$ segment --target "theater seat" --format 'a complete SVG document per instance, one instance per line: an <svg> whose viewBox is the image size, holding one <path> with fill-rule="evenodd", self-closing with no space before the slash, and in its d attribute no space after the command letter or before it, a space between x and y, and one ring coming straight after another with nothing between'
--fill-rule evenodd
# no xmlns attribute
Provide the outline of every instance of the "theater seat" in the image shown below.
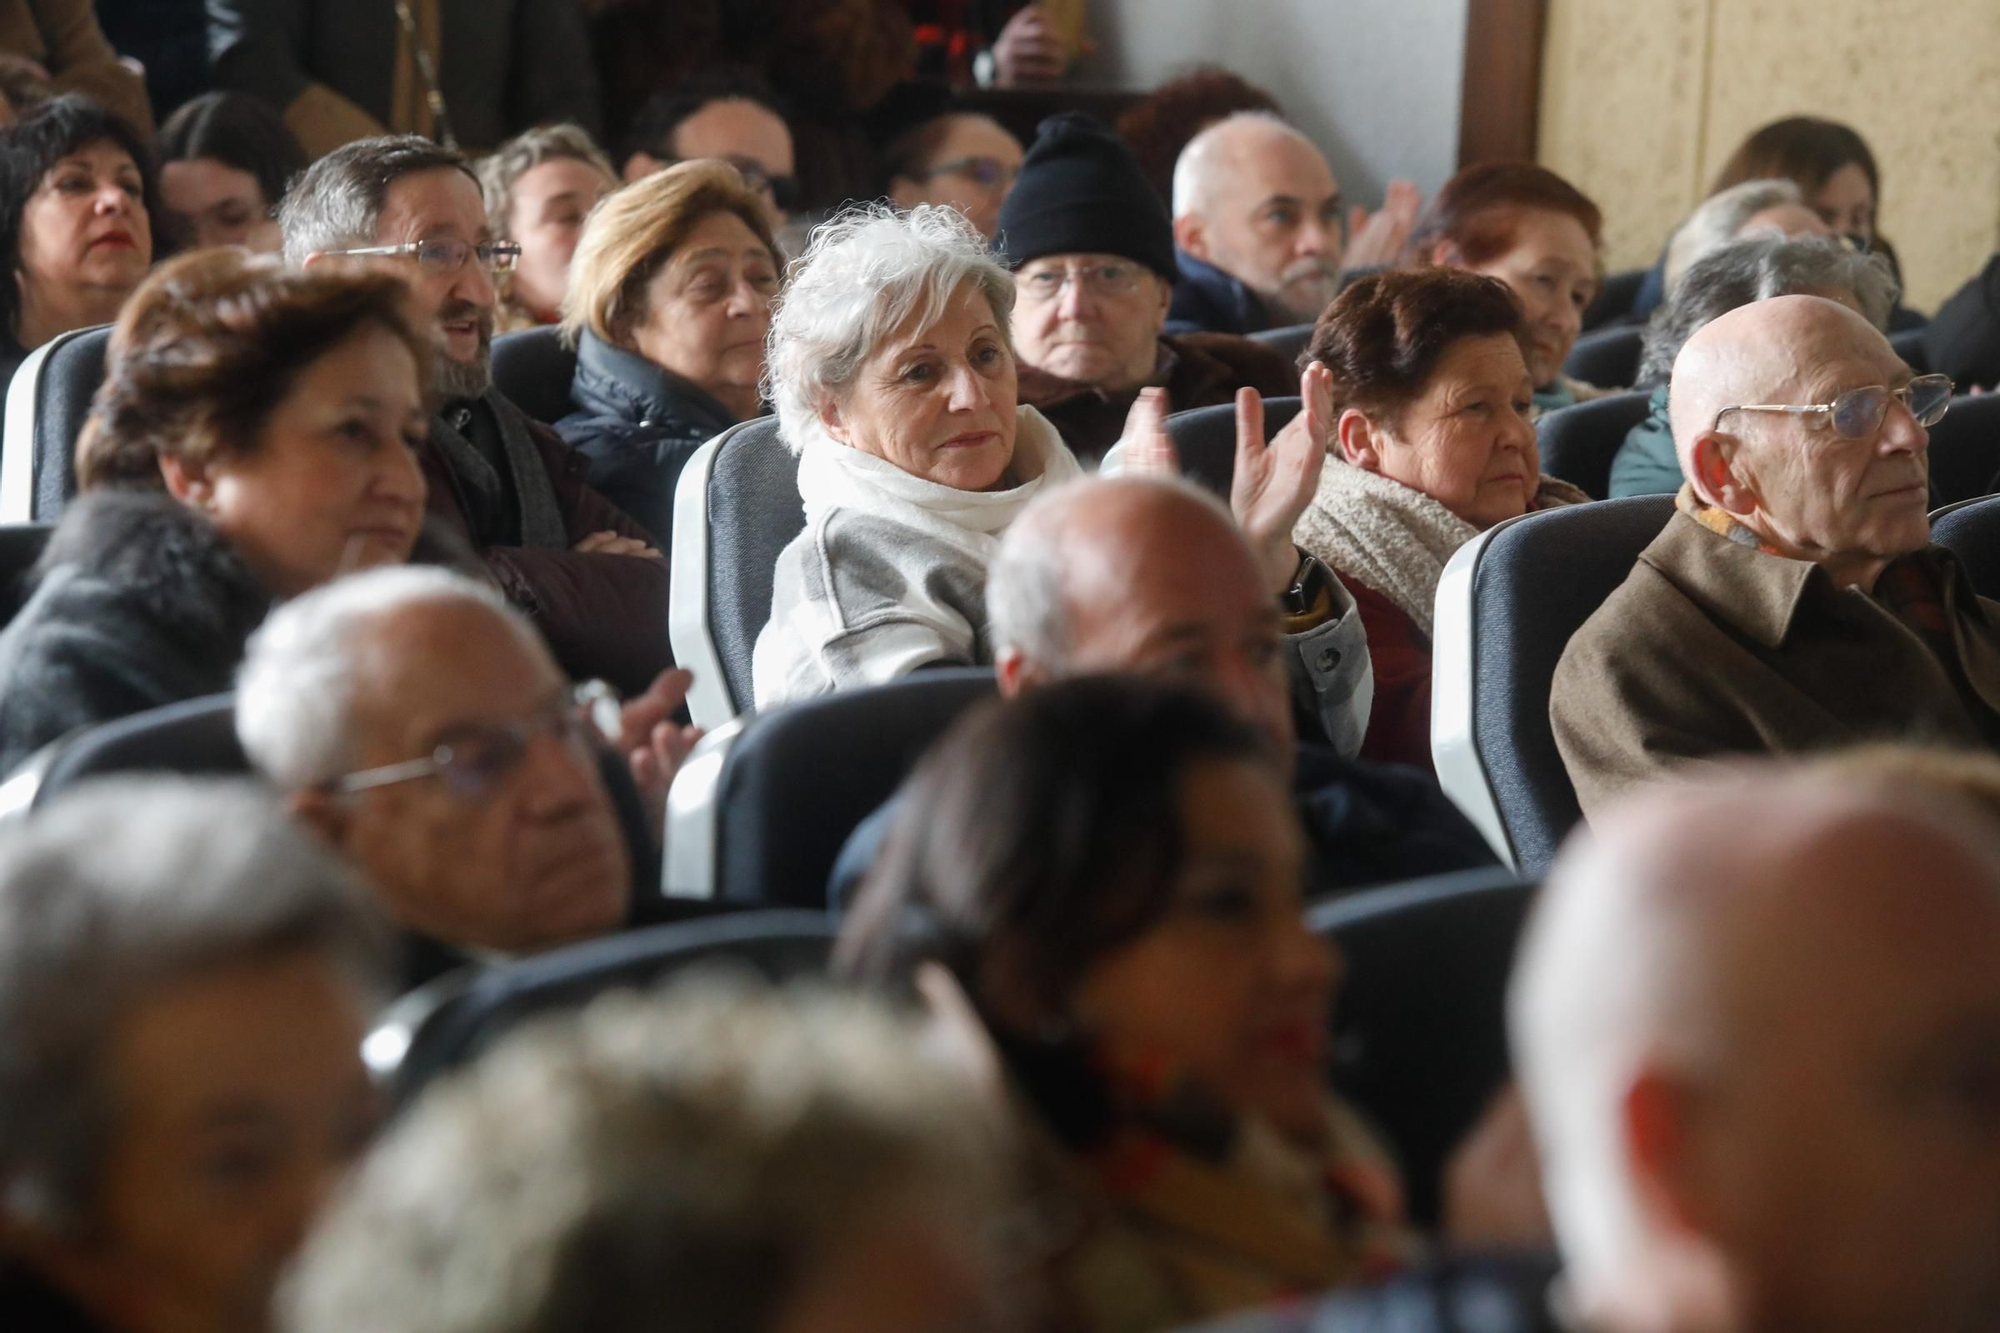
<svg viewBox="0 0 2000 1333"><path fill-rule="evenodd" d="M22 608L32 591L31 575L47 544L54 525L45 523L0 524L0 628L4 628Z"/></svg>
<svg viewBox="0 0 2000 1333"><path fill-rule="evenodd" d="M995 694L994 676L984 669L942 669L917 673L886 685L837 693L745 717L704 739L677 776L668 797L664 883L667 895L748 905L825 908L832 868L850 832L890 797L921 755L965 710Z"/></svg>
<svg viewBox="0 0 2000 1333"><path fill-rule="evenodd" d="M1585 333L1623 322L1630 316L1639 291L1648 273L1648 269L1631 269L1609 274L1605 279L1597 295L1584 313L1582 327Z"/></svg>
<svg viewBox="0 0 2000 1333"><path fill-rule="evenodd" d="M2000 599L2000 495L1990 495L1959 502L1935 511L1931 517L1931 541L1951 550L1965 570L1974 590L1983 597Z"/></svg>
<svg viewBox="0 0 2000 1333"><path fill-rule="evenodd" d="M0 784L0 819L9 819L43 807L84 781L105 776L162 773L207 776L248 776L251 770L234 732L232 694L220 694L171 704L79 730L40 749Z"/></svg>
<svg viewBox="0 0 2000 1333"><path fill-rule="evenodd" d="M1315 325L1311 323L1307 323L1264 330L1250 335L1256 341L1261 343L1284 356L1289 361L1296 361L1310 342Z"/></svg>
<svg viewBox="0 0 2000 1333"><path fill-rule="evenodd" d="M398 1104L405 1102L435 1078L473 1058L529 1018L578 1007L611 990L652 988L694 965L732 964L775 983L823 973L831 950L835 928L827 916L816 912L754 912L722 915L627 932L496 965L462 969L438 979L392 1005L363 1043L363 1055L379 1083L389 1088Z"/></svg>
<svg viewBox="0 0 2000 1333"><path fill-rule="evenodd" d="M1606 328L1582 336L1576 342L1563 366L1563 372L1573 378L1597 387L1622 389L1630 387L1635 381L1642 352L1643 329L1638 326L1623 325Z"/></svg>
<svg viewBox="0 0 2000 1333"><path fill-rule="evenodd" d="M2000 468L2000 394L1955 395L1945 417L1929 429L1930 480L1933 506L1943 506L1993 493Z"/></svg>
<svg viewBox="0 0 2000 1333"><path fill-rule="evenodd" d="M556 326L541 326L502 335L493 340L491 366L494 387L530 417L550 426L575 410L570 392L577 360L575 351L563 345Z"/></svg>
<svg viewBox="0 0 2000 1333"><path fill-rule="evenodd" d="M1404 1175L1414 1221L1428 1227L1439 1221L1442 1174L1449 1156L1510 1076L1504 1002L1515 947L1534 887L1496 868L1438 877L1346 896L1309 908L1308 925L1337 947L1345 969L1334 1007L1334 1082L1385 1134Z"/></svg>
<svg viewBox="0 0 2000 1333"><path fill-rule="evenodd" d="M669 631L676 662L695 674L688 702L693 722L712 731L753 706L752 660L756 639L770 617L776 560L786 545L804 529L804 511L797 487L798 462L781 441L775 416L765 416L732 427L697 450L683 471L676 490L670 569Z"/></svg>
<svg viewBox="0 0 2000 1333"><path fill-rule="evenodd" d="M1644 420L1649 410L1649 391L1636 390L1582 402L1544 414L1536 425L1543 472L1577 486L1593 498L1607 497L1613 460L1633 426Z"/></svg>
<svg viewBox="0 0 2000 1333"><path fill-rule="evenodd" d="M99 326L62 334L31 353L16 372L8 390L5 411L4 440L0 440L0 523L53 522L76 493L74 470L75 449L96 392L103 381L110 326Z"/></svg>
<svg viewBox="0 0 2000 1333"><path fill-rule="evenodd" d="M1236 441L1236 411L1234 402L1171 414L1166 421L1166 431L1174 443L1184 475L1226 499L1230 496ZM1300 398L1293 396L1266 399L1264 426L1267 440L1289 423L1299 410Z"/></svg>
<svg viewBox="0 0 2000 1333"><path fill-rule="evenodd" d="M1900 357L1918 374L1928 373L1928 356L1925 348L1924 327L1889 333L1888 339Z"/></svg>
<svg viewBox="0 0 2000 1333"><path fill-rule="evenodd" d="M1533 513L1501 523L1458 550L1446 566L1437 592L1433 657L1432 741L1437 775L1447 794L1481 831L1504 861L1530 876L1543 873L1561 841L1581 817L1573 787L1555 745L1549 715L1551 683L1557 663L1571 636L1629 574L1640 552L1657 536L1673 512L1673 496L1642 496Z"/></svg>

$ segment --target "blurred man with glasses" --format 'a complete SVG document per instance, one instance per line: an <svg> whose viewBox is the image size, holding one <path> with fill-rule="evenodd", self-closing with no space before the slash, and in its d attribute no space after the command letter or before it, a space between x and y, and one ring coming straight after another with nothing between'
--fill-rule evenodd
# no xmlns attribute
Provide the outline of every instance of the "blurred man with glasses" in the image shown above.
<svg viewBox="0 0 2000 1333"><path fill-rule="evenodd" d="M794 139L775 96L761 78L748 69L726 66L685 79L655 97L635 116L622 157L622 175L628 183L684 160L707 159L727 161L763 199L773 232L782 232L799 205Z"/></svg>
<svg viewBox="0 0 2000 1333"><path fill-rule="evenodd" d="M1016 271L1017 287L1011 330L1019 365L1020 400L1045 414L1079 458L1094 465L1119 438L1141 389L1162 388L1170 412L1229 403L1246 386L1265 396L1297 395L1300 375L1282 355L1247 338L1218 334L1164 335L1176 270L1172 233L1164 205L1128 149L1109 130L1081 115L1061 115L1044 121L999 214L997 247Z"/></svg>
<svg viewBox="0 0 2000 1333"><path fill-rule="evenodd" d="M1871 740L1918 740L1962 746L2000 745L2000 605L1978 596L1950 552L1929 542L1928 433L1950 406L1952 385L1944 376L1914 374L1879 331L1846 304L1799 294L1757 302L1722 315L1692 336L1675 361L1669 388L1671 426L1686 484L1666 525L1622 584L1572 639L1555 674L1551 715L1557 741L1586 815L1628 787L1665 775L1698 775L1729 754L1805 751Z"/></svg>
<svg viewBox="0 0 2000 1333"><path fill-rule="evenodd" d="M672 660L666 633L667 570L647 530L585 485L583 464L546 425L531 419L492 386L490 361L496 301L493 274L511 267L519 248L495 241L478 183L461 155L415 136L370 138L346 145L313 164L291 188L279 213L286 258L294 264L344 263L393 265L409 282L416 307L436 323L438 408L423 457L433 516L466 537L510 599L531 613L565 669L579 678L603 675L623 690L640 691Z"/></svg>
<svg viewBox="0 0 2000 1333"><path fill-rule="evenodd" d="M401 566L348 577L280 606L254 637L241 670L236 708L238 734L255 768L286 795L296 815L365 874L394 920L422 944L410 980L478 952L518 953L619 928L635 911L634 884L655 874L652 857L637 865L605 778L606 763L628 765L646 815L657 819L671 778L697 736L670 721L685 696L686 672L668 673L628 705L603 685L574 686L560 672L531 625L480 583L441 570Z"/></svg>

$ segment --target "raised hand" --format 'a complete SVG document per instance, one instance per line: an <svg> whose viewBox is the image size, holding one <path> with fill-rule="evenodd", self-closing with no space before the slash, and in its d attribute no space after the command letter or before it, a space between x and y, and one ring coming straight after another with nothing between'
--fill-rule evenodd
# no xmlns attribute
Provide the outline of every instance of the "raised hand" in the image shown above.
<svg viewBox="0 0 2000 1333"><path fill-rule="evenodd" d="M1253 389L1241 389L1237 395L1237 443L1230 506L1257 554L1271 594L1282 594L1290 585L1299 565L1291 534L1317 490L1332 426L1332 375L1321 363L1314 361L1300 377L1301 411L1266 444L1262 398Z"/></svg>
<svg viewBox="0 0 2000 1333"><path fill-rule="evenodd" d="M1017 12L1003 28L993 47L998 87L1012 87L1019 84L1055 80L1065 73L1069 56L1054 24L1039 5L1030 5Z"/></svg>
<svg viewBox="0 0 2000 1333"><path fill-rule="evenodd" d="M1392 266L1399 263L1423 203L1421 193L1412 181L1396 180L1389 184L1382 207L1372 214L1357 206L1349 212L1349 241L1340 261L1343 270Z"/></svg>
<svg viewBox="0 0 2000 1333"><path fill-rule="evenodd" d="M684 705L693 680L692 672L676 668L660 673L644 693L624 702L620 708L618 750L624 754L651 820L663 819L667 792L677 771L704 733L697 727L679 725L673 717Z"/></svg>
<svg viewBox="0 0 2000 1333"><path fill-rule="evenodd" d="M1121 439L1120 470L1130 474L1178 475L1180 470L1176 448L1164 425L1171 408L1166 390L1157 387L1142 389L1130 409Z"/></svg>

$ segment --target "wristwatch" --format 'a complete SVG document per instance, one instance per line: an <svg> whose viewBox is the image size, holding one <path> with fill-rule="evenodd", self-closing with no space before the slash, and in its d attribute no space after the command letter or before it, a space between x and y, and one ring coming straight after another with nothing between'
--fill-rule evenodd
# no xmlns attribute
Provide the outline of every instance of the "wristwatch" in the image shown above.
<svg viewBox="0 0 2000 1333"><path fill-rule="evenodd" d="M1289 618L1302 617L1316 610L1328 596L1330 575L1324 564L1310 554L1301 552L1299 564L1295 572L1293 582L1279 597L1281 610Z"/></svg>

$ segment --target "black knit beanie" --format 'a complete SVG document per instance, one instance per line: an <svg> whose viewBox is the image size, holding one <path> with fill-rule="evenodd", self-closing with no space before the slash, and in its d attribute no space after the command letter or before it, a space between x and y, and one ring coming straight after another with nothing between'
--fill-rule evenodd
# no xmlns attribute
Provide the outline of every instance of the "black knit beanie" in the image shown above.
<svg viewBox="0 0 2000 1333"><path fill-rule="evenodd" d="M1013 268L1049 254L1100 253L1125 257L1147 266L1171 284L1177 277L1171 222L1167 209L1129 149L1112 131L1086 115L1066 113L1044 119L999 215L996 246Z"/></svg>

